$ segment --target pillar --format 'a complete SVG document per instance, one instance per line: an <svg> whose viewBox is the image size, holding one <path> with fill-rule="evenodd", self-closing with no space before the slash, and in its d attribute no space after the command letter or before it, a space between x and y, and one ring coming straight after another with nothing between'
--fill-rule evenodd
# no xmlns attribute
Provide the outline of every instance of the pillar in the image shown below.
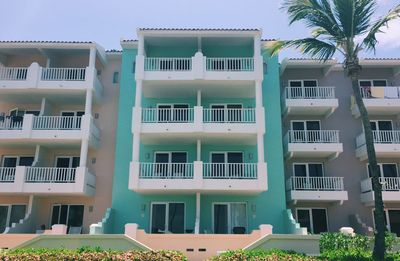
<svg viewBox="0 0 400 261"><path fill-rule="evenodd" d="M263 134L261 133L257 133L257 148L258 160L259 164L261 162L265 162L264 153L264 141Z"/></svg>
<svg viewBox="0 0 400 261"><path fill-rule="evenodd" d="M201 106L202 95L202 91L200 90L198 90L197 93L197 106Z"/></svg>
<svg viewBox="0 0 400 261"><path fill-rule="evenodd" d="M195 234L199 234L200 232L200 205L201 207L200 200L200 194L198 191L196 194L196 213L195 230Z"/></svg>
<svg viewBox="0 0 400 261"><path fill-rule="evenodd" d="M195 160L200 161L201 161L201 141L199 138L197 141L197 159Z"/></svg>
<svg viewBox="0 0 400 261"><path fill-rule="evenodd" d="M86 90L85 108L85 115L92 115L92 105L93 95L92 90L88 90L90 89Z"/></svg>
<svg viewBox="0 0 400 261"><path fill-rule="evenodd" d="M89 63L88 67L93 68L95 68L96 54L96 49L95 47L91 47L90 50L89 59Z"/></svg>
<svg viewBox="0 0 400 261"><path fill-rule="evenodd" d="M79 166L82 167L86 167L87 163L88 151L89 146L89 142L88 139L84 138L82 141L81 145L80 158L80 162Z"/></svg>
<svg viewBox="0 0 400 261"><path fill-rule="evenodd" d="M140 116L142 116L138 114L142 111L138 109L141 107L142 93L142 80L137 80L136 83L135 103L135 107L133 111L134 114L133 119L137 124L140 124ZM138 131L134 131L133 136L133 141L132 162L139 162L139 158L140 140L140 134L139 132L140 128L132 128L137 130Z"/></svg>
<svg viewBox="0 0 400 261"><path fill-rule="evenodd" d="M255 93L256 103L256 107L258 108L263 106L262 101L263 97L262 96L262 84L261 80L257 80L255 83Z"/></svg>

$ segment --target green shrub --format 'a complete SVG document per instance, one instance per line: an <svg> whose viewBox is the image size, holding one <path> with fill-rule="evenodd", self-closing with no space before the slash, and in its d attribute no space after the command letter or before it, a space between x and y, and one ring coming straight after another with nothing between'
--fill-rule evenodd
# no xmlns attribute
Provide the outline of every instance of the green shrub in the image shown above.
<svg viewBox="0 0 400 261"><path fill-rule="evenodd" d="M279 260L304 261L315 261L320 259L313 257L309 257L303 254L299 254L292 251L287 251L275 249L271 250L242 250L228 251L218 256L213 257L209 260L214 261L272 261Z"/></svg>
<svg viewBox="0 0 400 261"><path fill-rule="evenodd" d="M0 261L52 261L64 260L73 261L113 261L121 260L132 261L149 261L153 260L170 261L186 261L187 259L182 253L174 251L139 251L135 250L129 251L107 251L97 247L82 247L76 250L60 249L47 249L43 248L39 249L21 249L6 251L0 254Z"/></svg>

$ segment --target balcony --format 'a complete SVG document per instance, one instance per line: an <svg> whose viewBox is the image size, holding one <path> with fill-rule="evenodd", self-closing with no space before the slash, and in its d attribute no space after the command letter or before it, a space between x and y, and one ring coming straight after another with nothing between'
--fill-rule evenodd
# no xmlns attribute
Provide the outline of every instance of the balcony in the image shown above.
<svg viewBox="0 0 400 261"><path fill-rule="evenodd" d="M14 142L19 140L23 140L26 142L32 141L63 142L77 142L85 138L89 139L91 145L97 146L100 138L100 134L99 130L95 125L91 116L87 116L85 115L81 117L75 116L36 116L29 114L22 116L13 116L0 118L0 143L7 142Z"/></svg>
<svg viewBox="0 0 400 261"><path fill-rule="evenodd" d="M400 131L394 130L388 130L386 131L380 130L378 131L373 131L373 136L376 156L380 158L392 158L400 156ZM364 160L368 159L364 133L362 133L356 137L356 143L357 147L356 151L356 155L360 160Z"/></svg>
<svg viewBox="0 0 400 261"><path fill-rule="evenodd" d="M42 195L72 195L93 196L95 192L95 183L96 177L92 174L85 167L71 168L41 167L32 167L18 166L13 168L5 167L0 167L0 194L15 194L16 193Z"/></svg>
<svg viewBox="0 0 400 261"><path fill-rule="evenodd" d="M337 157L343 150L343 146L339 139L339 130L289 130L284 138L284 153L287 158L325 158L332 159Z"/></svg>
<svg viewBox="0 0 400 261"><path fill-rule="evenodd" d="M398 115L400 111L400 87L389 86L385 87L364 87L360 88L362 98L369 115ZM355 117L359 117L360 113L357 106L354 101L351 103L352 113Z"/></svg>
<svg viewBox="0 0 400 261"><path fill-rule="evenodd" d="M262 57L205 57L202 53L198 52L192 57L146 57L139 55L136 58L136 79L153 80L238 80L250 80L261 79L262 75Z"/></svg>
<svg viewBox="0 0 400 261"><path fill-rule="evenodd" d="M85 91L88 89L94 90L97 95L101 95L103 88L101 83L97 76L96 68L87 67L85 68L46 68L40 67L37 63L33 63L28 67L0 67L0 91L5 91L9 92L21 90L27 90L31 91L35 89L49 91L55 90L60 91Z"/></svg>
<svg viewBox="0 0 400 261"><path fill-rule="evenodd" d="M400 203L400 177L379 177L379 181L382 185L382 198L384 203ZM374 195L372 185L372 179L368 178L361 182L361 200L365 205L370 206L374 206Z"/></svg>
<svg viewBox="0 0 400 261"><path fill-rule="evenodd" d="M287 200L295 205L299 202L322 202L327 203L338 202L342 204L344 200L348 199L347 191L344 190L343 177L290 177L286 182L286 188Z"/></svg>
<svg viewBox="0 0 400 261"><path fill-rule="evenodd" d="M214 134L225 133L254 134L265 131L264 116L264 108L225 109L205 109L201 106L196 106L193 108L177 108L171 109L149 108L134 108L133 112L132 129L136 131L138 127L141 133L159 133L163 134L168 133L216 133ZM135 122L135 119L140 119L140 122ZM142 116L136 118L134 114Z"/></svg>
<svg viewBox="0 0 400 261"><path fill-rule="evenodd" d="M129 188L134 191L143 193L166 192L176 193L177 192L198 192L223 193L233 193L256 194L267 190L267 169L265 163L204 163L200 160L193 163L139 163L132 162L130 168L130 175Z"/></svg>
<svg viewBox="0 0 400 261"><path fill-rule="evenodd" d="M333 113L338 107L338 100L335 96L335 87L286 87L284 93L282 97L283 111L284 115L296 116L297 115L324 116L326 117Z"/></svg>

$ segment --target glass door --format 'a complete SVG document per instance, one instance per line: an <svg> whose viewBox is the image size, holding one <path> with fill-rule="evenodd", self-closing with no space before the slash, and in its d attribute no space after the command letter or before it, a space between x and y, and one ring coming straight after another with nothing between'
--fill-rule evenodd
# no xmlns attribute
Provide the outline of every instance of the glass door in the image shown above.
<svg viewBox="0 0 400 261"><path fill-rule="evenodd" d="M186 152L172 152L171 155L171 167L172 165L171 173L171 177L174 178L182 178L186 177L187 154Z"/></svg>
<svg viewBox="0 0 400 261"><path fill-rule="evenodd" d="M323 232L327 232L327 214L325 209L320 209L314 208L316 209L297 209L297 220L299 223L301 227L306 227L309 232L313 234L319 234Z"/></svg>
<svg viewBox="0 0 400 261"><path fill-rule="evenodd" d="M214 122L225 122L225 105L211 105L211 121Z"/></svg>
<svg viewBox="0 0 400 261"><path fill-rule="evenodd" d="M242 105L240 104L228 104L226 105L227 109L227 118L228 122L241 122L242 120L242 114L243 110L242 109Z"/></svg>
<svg viewBox="0 0 400 261"><path fill-rule="evenodd" d="M388 218L390 231L391 233L395 233L398 236L400 236L400 210L389 210L391 209L387 210L387 214Z"/></svg>
<svg viewBox="0 0 400 261"><path fill-rule="evenodd" d="M243 168L244 168L243 161L243 153L239 152L229 152L227 153L228 173L228 177L241 178L242 178L244 173Z"/></svg>
<svg viewBox="0 0 400 261"><path fill-rule="evenodd" d="M169 122L171 121L172 115L171 116L172 109L172 105L159 105L157 106L158 116L158 122L162 123Z"/></svg>
<svg viewBox="0 0 400 261"><path fill-rule="evenodd" d="M155 155L155 166L154 170L155 172L155 176L160 178L164 177L165 179L168 175L169 171L169 158L170 154L167 152L165 153L161 152L157 152Z"/></svg>
<svg viewBox="0 0 400 261"><path fill-rule="evenodd" d="M184 213L184 203L152 203L151 226L151 233L161 234L166 233L171 233L180 234L184 233L185 216Z"/></svg>
<svg viewBox="0 0 400 261"><path fill-rule="evenodd" d="M211 153L211 169L212 175L210 175L214 178L224 178L225 176L226 163L225 160L225 153Z"/></svg>
<svg viewBox="0 0 400 261"><path fill-rule="evenodd" d="M292 134L290 138L291 138L291 142L297 142L301 143L306 142L306 126L304 121L293 121L291 122L292 128Z"/></svg>
<svg viewBox="0 0 400 261"><path fill-rule="evenodd" d="M7 205L0 205L0 233L4 232L7 226L8 217L9 213L9 206Z"/></svg>
<svg viewBox="0 0 400 261"><path fill-rule="evenodd" d="M189 120L189 106L186 104L174 104L173 107L173 121L176 122L188 122Z"/></svg>
<svg viewBox="0 0 400 261"><path fill-rule="evenodd" d="M319 143L324 141L322 139L321 141L320 128L320 122L318 121L306 121L307 143L308 142Z"/></svg>
<svg viewBox="0 0 400 261"><path fill-rule="evenodd" d="M213 203L213 214L214 234L245 234L247 227L247 216L246 203Z"/></svg>
<svg viewBox="0 0 400 261"><path fill-rule="evenodd" d="M228 204L214 204L214 233L217 234L228 234Z"/></svg>
<svg viewBox="0 0 400 261"><path fill-rule="evenodd" d="M68 205L56 204L52 206L51 221L51 226L55 224L63 224L68 226L68 230L72 227L82 227L83 225L84 207L84 205Z"/></svg>

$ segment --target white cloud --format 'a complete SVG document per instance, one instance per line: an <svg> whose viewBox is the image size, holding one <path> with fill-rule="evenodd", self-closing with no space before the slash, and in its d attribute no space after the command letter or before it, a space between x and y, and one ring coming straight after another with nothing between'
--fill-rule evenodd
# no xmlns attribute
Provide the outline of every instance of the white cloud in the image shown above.
<svg viewBox="0 0 400 261"><path fill-rule="evenodd" d="M399 48L400 46L400 19L397 19L397 20L390 22L388 28L384 27L382 31L385 33L381 33L377 34L378 43L380 47L393 49L394 48Z"/></svg>

